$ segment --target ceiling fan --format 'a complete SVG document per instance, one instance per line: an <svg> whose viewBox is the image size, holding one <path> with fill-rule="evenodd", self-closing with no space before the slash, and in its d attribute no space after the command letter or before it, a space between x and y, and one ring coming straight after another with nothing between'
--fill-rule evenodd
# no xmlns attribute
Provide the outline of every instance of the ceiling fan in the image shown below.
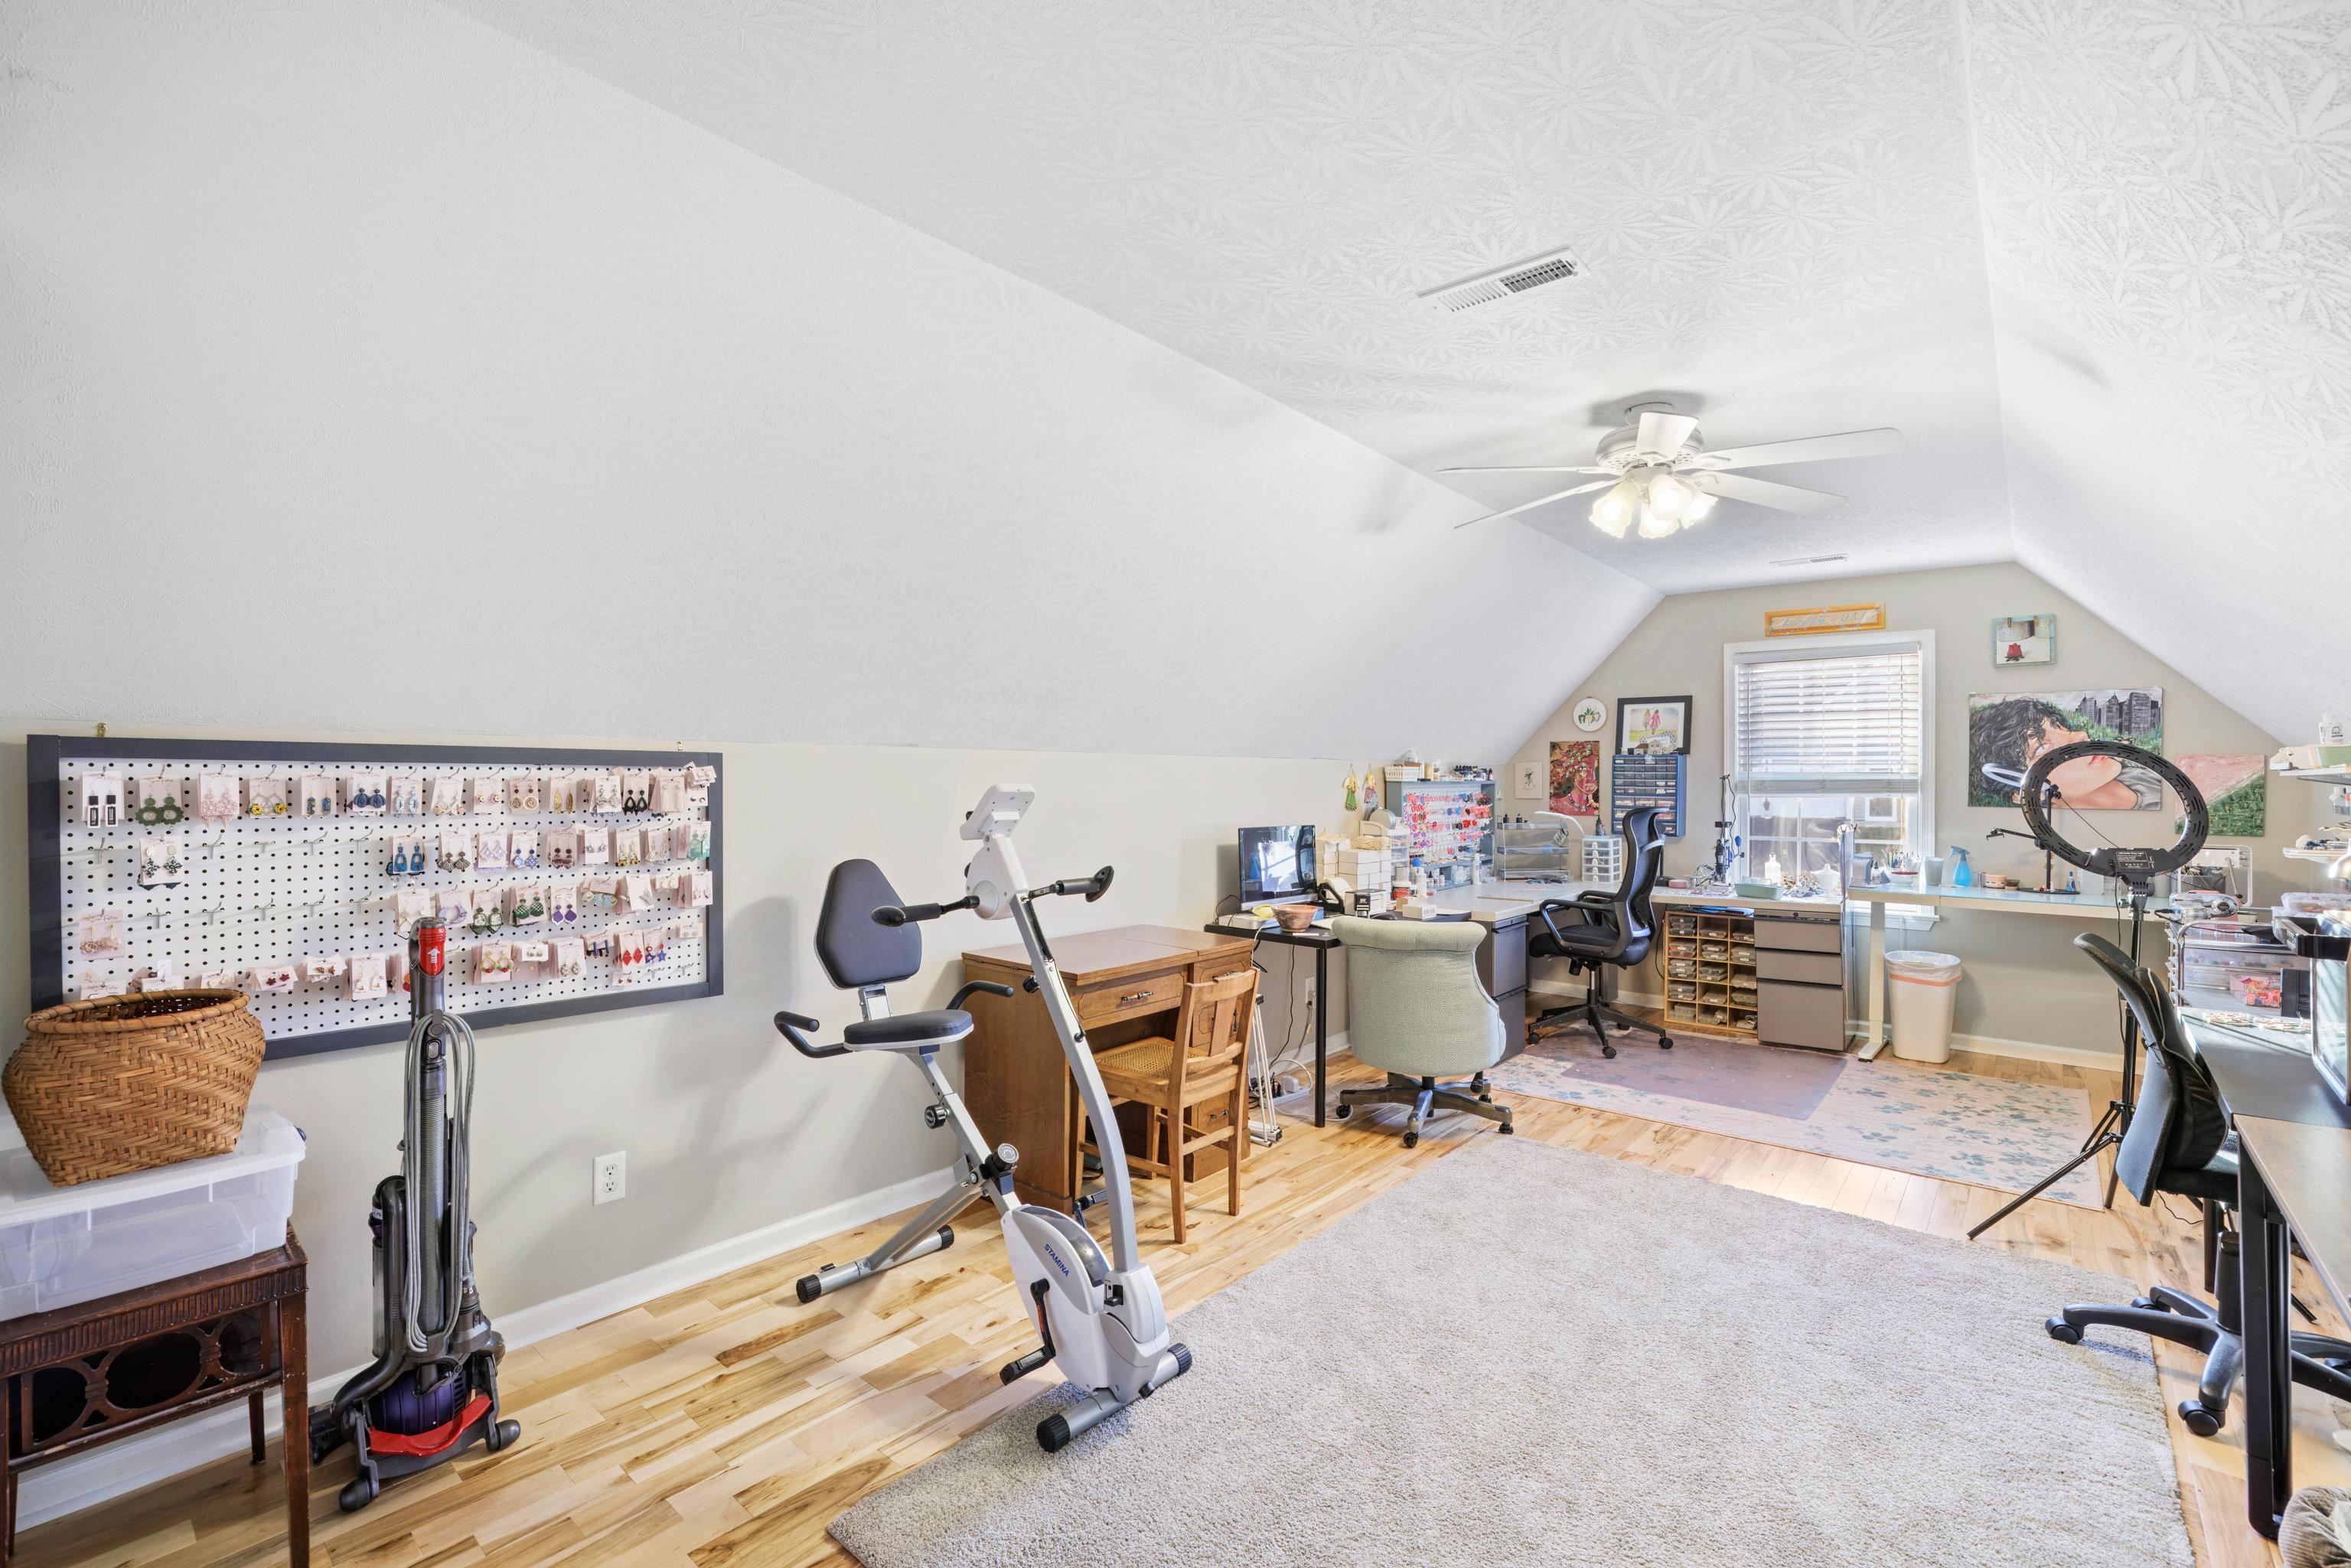
<svg viewBox="0 0 2351 1568"><path fill-rule="evenodd" d="M1732 472L1760 466L1882 455L1900 450L1905 444L1900 431L1886 427L1710 451L1704 450L1698 421L1662 403L1644 403L1625 410L1633 423L1607 434L1599 443L1593 465L1447 467L1440 473L1594 475L1604 476L1456 526L1502 518L1592 490L1605 491L1591 507L1590 521L1611 538L1622 538L1637 522L1640 538L1662 538L1704 519L1722 497L1785 511L1815 514L1834 508L1844 497Z"/></svg>

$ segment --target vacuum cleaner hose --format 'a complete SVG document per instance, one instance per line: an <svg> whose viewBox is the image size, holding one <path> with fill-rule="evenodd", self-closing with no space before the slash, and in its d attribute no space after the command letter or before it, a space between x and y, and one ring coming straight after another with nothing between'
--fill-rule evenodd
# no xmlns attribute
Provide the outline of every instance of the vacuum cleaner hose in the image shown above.
<svg viewBox="0 0 2351 1568"><path fill-rule="evenodd" d="M471 1278L471 1228L469 1217L470 1127L476 1048L473 1030L462 1016L436 1009L414 1020L408 1040L402 1176L406 1192L404 1239L412 1266L405 1270L402 1327L409 1353L421 1358L435 1354L434 1337L446 1334L456 1323L466 1281ZM428 1236L423 1195L431 1189L423 1162L427 1157L426 1118L442 1113L428 1102L428 1051L436 1029L443 1043L443 1104L455 1108L448 1123L443 1170L446 1177L449 1254L440 1278L438 1328L428 1330L423 1320L423 1270L414 1265L427 1245L439 1246L439 1238Z"/></svg>

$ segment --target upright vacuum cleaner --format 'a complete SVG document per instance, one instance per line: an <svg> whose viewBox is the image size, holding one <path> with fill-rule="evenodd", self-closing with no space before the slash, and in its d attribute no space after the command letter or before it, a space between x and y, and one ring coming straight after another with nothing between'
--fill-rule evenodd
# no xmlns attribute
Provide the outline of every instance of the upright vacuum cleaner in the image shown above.
<svg viewBox="0 0 2351 1568"><path fill-rule="evenodd" d="M517 1439L518 1422L500 1419L496 1372L505 1345L481 1309L472 1266L473 1227L468 1215L469 1137L475 1056L474 1033L463 1018L445 1010L446 929L440 918L422 921L411 938L409 984L413 1020L406 1051L402 1170L378 1184L371 1214L376 1302L372 1364L346 1383L329 1406L310 1414L313 1460L323 1458L348 1437L357 1451L358 1474L339 1493L341 1510L353 1512L375 1500L383 1484L451 1459L479 1440L495 1453Z"/></svg>

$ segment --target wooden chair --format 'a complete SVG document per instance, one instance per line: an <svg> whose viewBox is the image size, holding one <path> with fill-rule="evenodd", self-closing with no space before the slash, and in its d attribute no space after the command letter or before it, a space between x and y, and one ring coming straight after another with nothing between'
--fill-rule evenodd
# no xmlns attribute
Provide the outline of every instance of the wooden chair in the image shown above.
<svg viewBox="0 0 2351 1568"><path fill-rule="evenodd" d="M1226 1145L1228 1212L1239 1214L1240 1166L1249 1143L1246 1053L1251 1031L1258 972L1252 967L1209 981L1186 984L1173 1040L1155 1036L1098 1054L1095 1064L1113 1101L1132 1101L1144 1107L1143 1150L1129 1155L1130 1166L1148 1175L1169 1177L1175 1242L1186 1239L1185 1162L1187 1156L1220 1144ZM1196 1134L1186 1126L1186 1113L1222 1100L1230 1113L1225 1125Z"/></svg>

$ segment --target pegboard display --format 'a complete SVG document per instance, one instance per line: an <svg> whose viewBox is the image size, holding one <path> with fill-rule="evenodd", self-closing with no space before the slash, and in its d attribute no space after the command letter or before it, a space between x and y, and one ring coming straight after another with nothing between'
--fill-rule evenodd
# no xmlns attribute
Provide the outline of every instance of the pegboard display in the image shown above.
<svg viewBox="0 0 2351 1568"><path fill-rule="evenodd" d="M34 736L27 741L33 1005L131 990L226 984L247 992L275 1059L406 1037L405 936L420 915L439 915L450 925L449 1004L479 1028L722 992L720 758L709 753L88 738Z"/></svg>

